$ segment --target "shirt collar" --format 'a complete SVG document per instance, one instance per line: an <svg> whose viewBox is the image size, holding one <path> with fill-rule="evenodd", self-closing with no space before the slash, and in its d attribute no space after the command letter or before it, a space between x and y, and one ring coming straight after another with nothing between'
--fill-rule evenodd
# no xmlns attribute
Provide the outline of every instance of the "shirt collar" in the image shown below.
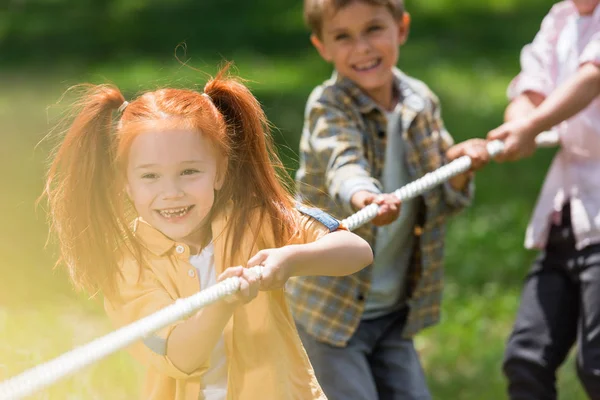
<svg viewBox="0 0 600 400"><path fill-rule="evenodd" d="M172 240L156 229L140 217L138 217L134 222L133 230L134 234L149 251L158 256L162 256L174 247L176 242Z"/></svg>
<svg viewBox="0 0 600 400"><path fill-rule="evenodd" d="M424 100L412 83L408 79L398 68L393 68L394 80L394 85L400 96L399 102L403 103L403 106L414 113L418 113L422 111L425 105ZM382 114L385 111L357 85L350 79L337 73L335 70L332 77L335 80L336 84L346 92L355 102L359 111L363 114L367 114L375 109L379 110Z"/></svg>
<svg viewBox="0 0 600 400"><path fill-rule="evenodd" d="M139 217L134 220L133 229L134 235L139 239L143 246L147 248L150 252L158 256L162 256L168 252L174 247L180 244L165 235L140 217ZM220 237L220 234L225 227L232 205L230 200L224 209L224 210L213 218L212 227L213 237ZM187 248L187 244L183 246Z"/></svg>

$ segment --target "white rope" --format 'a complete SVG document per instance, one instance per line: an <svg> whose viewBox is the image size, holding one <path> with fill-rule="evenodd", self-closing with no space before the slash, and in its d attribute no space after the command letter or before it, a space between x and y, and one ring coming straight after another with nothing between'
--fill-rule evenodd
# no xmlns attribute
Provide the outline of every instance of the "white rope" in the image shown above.
<svg viewBox="0 0 600 400"><path fill-rule="evenodd" d="M426 174L422 177L412 182L393 192L394 195L402 201L412 199L432 189L442 183L455 176L468 171L471 166L471 159L467 156L462 156L432 172ZM374 219L378 215L379 205L372 203L345 219L341 222L343 226L352 231ZM536 138L536 145L539 147L552 147L558 145L559 141L558 133L552 131L540 133ZM489 154L492 158L499 154L504 150L504 146L503 142L496 140L487 143L486 147Z"/></svg>
<svg viewBox="0 0 600 400"><path fill-rule="evenodd" d="M7 400L19 399L32 394L56 382L60 379L77 371L141 339L158 330L184 318L204 307L232 295L240 289L240 279L236 277L231 277L189 297L181 299L157 312L72 350L52 360L34 367L12 378L0 383L0 400ZM255 267L251 269L258 277L262 277L262 267Z"/></svg>
<svg viewBox="0 0 600 400"><path fill-rule="evenodd" d="M0 400L13 400L28 396L89 365L183 318L204 307L233 294L239 290L240 284L239 278L231 277L188 298L179 299L173 304L157 312L72 350L50 361L39 365L0 383ZM409 184L395 191L394 194L402 201L416 197L450 178L468 170L471 165L471 159L467 156L463 156ZM342 224L352 231L376 217L379 205L372 204L342 221ZM558 136L545 132L535 139L539 147L549 147L558 143ZM500 153L505 146L499 140L487 143L487 150L492 157ZM255 267L251 269L258 277L262 277L262 267Z"/></svg>

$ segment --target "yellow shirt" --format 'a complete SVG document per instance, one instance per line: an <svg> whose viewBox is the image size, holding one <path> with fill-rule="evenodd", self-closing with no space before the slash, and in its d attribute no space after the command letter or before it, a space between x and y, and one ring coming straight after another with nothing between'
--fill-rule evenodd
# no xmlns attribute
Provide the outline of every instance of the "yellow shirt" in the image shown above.
<svg viewBox="0 0 600 400"><path fill-rule="evenodd" d="M284 293L283 289L261 293L248 304L237 308L225 328L223 334L226 348L228 369L228 400L322 400L326 399L316 379L311 365L297 333ZM135 234L144 246L143 255L147 261L141 269L134 256L125 256L122 262L122 274L117 283L118 297L105 300L105 310L117 326L126 325L172 304L176 299L190 296L199 291L199 283L196 270L189 262L190 252L188 246L173 241L139 218L135 224ZM166 357L166 342L176 323L133 345L131 351L135 358L147 367L146 379L142 393L142 399L152 400L159 399L193 400L202 399L202 376L209 366L205 364L190 374L181 371ZM248 228L241 241L241 252L232 265L223 265L223 258L228 254L226 224L229 212L225 211L222 215L216 217L212 225L215 269L218 275L229 266L246 265L247 260L261 249L275 247L273 233L266 222L258 233L258 217L245 222ZM300 231L290 239L289 244L311 243L330 231L315 220L298 212L297 216L301 227Z"/></svg>

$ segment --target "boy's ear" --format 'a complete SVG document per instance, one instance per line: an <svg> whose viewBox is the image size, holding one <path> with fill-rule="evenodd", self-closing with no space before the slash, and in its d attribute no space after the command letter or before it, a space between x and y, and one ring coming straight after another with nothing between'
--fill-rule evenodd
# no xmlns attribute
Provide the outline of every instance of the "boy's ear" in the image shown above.
<svg viewBox="0 0 600 400"><path fill-rule="evenodd" d="M400 45L401 45L405 44L406 40L407 40L410 28L411 19L409 13L405 11L403 15L402 19L398 25L398 37Z"/></svg>
<svg viewBox="0 0 600 400"><path fill-rule="evenodd" d="M318 37L317 35L313 34L310 36L310 40L313 45L317 50L322 58L327 62L331 62L331 57L329 53L323 43Z"/></svg>

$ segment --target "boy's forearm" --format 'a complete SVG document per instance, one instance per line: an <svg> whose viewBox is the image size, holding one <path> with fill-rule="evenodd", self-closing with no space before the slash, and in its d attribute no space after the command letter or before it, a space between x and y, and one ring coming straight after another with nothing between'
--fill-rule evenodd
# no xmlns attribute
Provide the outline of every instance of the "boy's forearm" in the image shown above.
<svg viewBox="0 0 600 400"><path fill-rule="evenodd" d="M535 109L530 117L531 125L530 131L536 135L551 128L561 122L570 118L584 109L600 94L600 66L589 63L580 67L576 75L574 76L549 95L540 106Z"/></svg>
<svg viewBox="0 0 600 400"><path fill-rule="evenodd" d="M367 242L361 238L347 231L337 231L329 234L314 242L300 245L294 245L296 251L290 263L290 276L343 276L352 274L360 270L373 262L373 254L371 249Z"/></svg>
<svg viewBox="0 0 600 400"><path fill-rule="evenodd" d="M224 328L231 317L235 306L221 301L204 308L173 329L167 341L167 356L177 368L186 373L191 373L206 363L222 334Z"/></svg>

